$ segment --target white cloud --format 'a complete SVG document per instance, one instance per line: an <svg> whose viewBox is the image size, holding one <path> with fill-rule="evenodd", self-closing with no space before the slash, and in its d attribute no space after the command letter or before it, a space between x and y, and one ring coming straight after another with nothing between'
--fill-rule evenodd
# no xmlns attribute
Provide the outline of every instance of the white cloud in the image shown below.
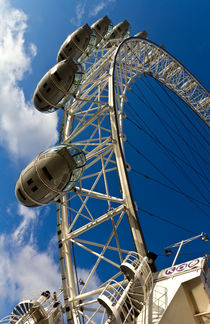
<svg viewBox="0 0 210 324"><path fill-rule="evenodd" d="M9 312L13 309L8 309L9 305L13 306L20 301L23 297L28 296L35 291L41 291L48 290L52 292L54 291L58 291L61 285L60 273L57 265L54 261L52 257L45 252L39 252L34 244L27 244L22 246L18 244L16 245L14 240L9 236L1 235L0 238L0 253L1 257L0 274L0 298L1 302L0 307L0 312L2 316L10 314L5 314L5 311Z"/></svg>
<svg viewBox="0 0 210 324"><path fill-rule="evenodd" d="M81 1L77 3L75 10L75 15L74 17L70 19L70 21L73 25L77 27L81 25L82 20L85 13L86 3L86 1Z"/></svg>
<svg viewBox="0 0 210 324"><path fill-rule="evenodd" d="M91 10L89 16L92 17L93 17L99 14L100 10L101 11L110 5L110 3L112 3L116 1L117 0L105 0L107 1L103 1L97 2L97 3L93 9Z"/></svg>
<svg viewBox="0 0 210 324"><path fill-rule="evenodd" d="M102 283L96 272L92 275L92 276L86 288L85 292L94 290L98 288ZM78 268L77 271L78 278L80 281L80 279L85 282L87 279L91 270L91 269L89 270L85 268ZM101 316L103 316L99 313L94 315L93 319L92 317L94 313L87 311L85 312L87 316L91 317L94 322L99 323L101 323ZM100 306L98 302L93 304L92 303L92 307L96 309ZM94 300L96 297L96 295L93 295L90 299L90 300ZM82 287L83 286L79 287L82 288Z"/></svg>
<svg viewBox="0 0 210 324"><path fill-rule="evenodd" d="M106 7L107 3L108 2L102 1L101 2L100 1L90 13L90 16L95 16L102 10Z"/></svg>
<svg viewBox="0 0 210 324"><path fill-rule="evenodd" d="M80 1L76 4L74 17L71 18L70 21L74 26L78 27L85 23L84 19L87 15L87 13L89 17L94 17L98 15L102 10L106 8L112 3L116 2L116 0L103 0L98 2L98 0L96 1L91 1L91 3L86 1Z"/></svg>
<svg viewBox="0 0 210 324"><path fill-rule="evenodd" d="M48 244L47 251L48 255L55 259L59 260L58 242L57 232L50 240Z"/></svg>
<svg viewBox="0 0 210 324"><path fill-rule="evenodd" d="M30 238L31 243L33 240L33 223L36 222L37 219L39 215L39 209L32 209L22 206L24 205L19 205L18 208L18 215L22 217L22 221L21 222L14 232L12 233L12 237L14 241L16 241L18 245L21 245L23 243L25 236L26 233L28 233Z"/></svg>
<svg viewBox="0 0 210 324"><path fill-rule="evenodd" d="M54 260L56 248L55 243L53 251L49 248L53 247L51 241L46 250L41 253L35 243L33 235L35 226L38 222L39 219L40 209L31 209L18 204L17 213L20 217L20 224L14 231L8 234L0 234L0 254L1 258L0 267L0 316L9 315L15 305L26 296L32 296L34 291L43 291L48 290L52 292L56 290L59 294L59 289L61 286L61 277L58 264ZM7 211L11 216L12 208L7 208ZM56 241L54 237L52 241ZM5 314L6 311L9 314Z"/></svg>
<svg viewBox="0 0 210 324"><path fill-rule="evenodd" d="M34 291L41 292L46 290L59 292L62 284L58 265L55 261L55 257L57 253L57 237L55 234L50 240L46 250L44 252L40 252L33 239L34 225L38 224L40 209L32 209L19 205L17 211L19 215L22 219L18 227L12 233L0 235L0 254L1 258L0 267L0 316L9 315L15 305L26 296L32 296ZM101 285L100 279L95 272L88 285L87 291L94 290ZM84 268L78 268L77 270L78 278L85 282L91 270ZM11 209L7 209L9 213L13 213ZM30 234L30 238L27 242L28 234Z"/></svg>
<svg viewBox="0 0 210 324"><path fill-rule="evenodd" d="M18 82L24 78L26 72L30 72L31 68L31 61L37 50L34 44L25 45L25 34L27 27L27 17L23 11L12 8L8 0L0 0L0 13L1 17L0 24L0 103L1 110L0 119L0 144L7 148L12 156L16 158L24 158L31 159L42 150L57 142L58 134L56 129L57 125L57 113L45 115L40 113L33 107L32 103L26 101L23 90L19 86Z"/></svg>
<svg viewBox="0 0 210 324"><path fill-rule="evenodd" d="M102 284L102 283L99 277L98 278L96 271L91 278L87 286L86 291L89 291L94 290ZM85 268L78 268L77 271L78 279L80 279L84 282L86 281L88 277L91 270L89 270Z"/></svg>

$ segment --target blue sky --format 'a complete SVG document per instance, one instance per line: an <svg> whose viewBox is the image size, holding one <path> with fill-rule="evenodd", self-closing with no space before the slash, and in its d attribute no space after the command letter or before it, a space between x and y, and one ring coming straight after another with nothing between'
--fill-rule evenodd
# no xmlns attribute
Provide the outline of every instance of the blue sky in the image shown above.
<svg viewBox="0 0 210 324"><path fill-rule="evenodd" d="M210 29L209 20L210 4L208 0L198 1L179 0L175 1L161 0L114 0L100 1L90 0L86 1L24 0L0 0L1 21L0 26L0 125L0 172L1 178L0 191L1 195L0 206L0 301L0 317L9 314L14 304L21 298L37 288L56 289L60 286L59 268L56 248L56 222L54 206L29 210L19 205L14 194L15 183L22 168L41 151L57 142L59 114L43 115L33 108L32 96L37 83L50 67L56 63L56 56L59 48L66 36L85 23L90 24L107 14L114 24L126 18L131 23L131 36L144 29L149 33L149 39L156 43L161 44L198 78L205 87L209 90L209 73L210 69L209 56L210 45L209 40ZM134 196L138 206L179 225L183 226L198 234L202 231L208 232L210 223L208 218L177 195L172 196L157 186L152 187L141 179L131 175L131 184ZM163 247L194 235L142 213L140 219L149 249L159 254L163 253ZM126 152L130 155L127 159L133 168L149 173L150 169L141 162L142 169L137 168L140 164L127 145ZM188 252L209 252L209 242L205 247L203 241L189 246ZM158 263L160 268L169 266L172 261L160 255ZM207 131L199 120L199 126L206 137ZM186 259L192 259L200 254L182 256ZM165 168L172 172L171 167L166 161ZM137 101L131 98L132 106L138 105ZM187 190L189 185L184 183L180 185ZM177 181L181 180L182 176L177 174ZM159 163L163 158L158 154ZM205 154L202 148L199 153ZM197 195L192 189L191 194ZM145 143L143 149L147 148Z"/></svg>

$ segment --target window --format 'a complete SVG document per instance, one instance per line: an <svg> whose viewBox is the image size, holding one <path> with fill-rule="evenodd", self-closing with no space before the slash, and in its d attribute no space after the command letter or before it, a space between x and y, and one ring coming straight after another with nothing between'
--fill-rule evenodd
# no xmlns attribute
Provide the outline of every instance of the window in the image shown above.
<svg viewBox="0 0 210 324"><path fill-rule="evenodd" d="M80 40L78 36L76 34L75 37L78 43L79 41L80 43Z"/></svg>
<svg viewBox="0 0 210 324"><path fill-rule="evenodd" d="M42 101L38 94L36 94L36 98L37 98L39 102L43 102Z"/></svg>
<svg viewBox="0 0 210 324"><path fill-rule="evenodd" d="M97 29L100 30L101 30L101 29L100 25L97 25Z"/></svg>
<svg viewBox="0 0 210 324"><path fill-rule="evenodd" d="M60 52L60 55L59 55L62 60L66 59L65 58Z"/></svg>
<svg viewBox="0 0 210 324"><path fill-rule="evenodd" d="M46 167L44 167L42 168L43 172L47 178L48 180L52 180L53 179L52 175L51 175Z"/></svg>
<svg viewBox="0 0 210 324"><path fill-rule="evenodd" d="M50 92L51 88L49 87L46 91L48 94Z"/></svg>
<svg viewBox="0 0 210 324"><path fill-rule="evenodd" d="M27 200L26 199L21 190L19 189L18 188L18 192L20 196L21 196L23 200Z"/></svg>
<svg viewBox="0 0 210 324"><path fill-rule="evenodd" d="M55 72L54 73L54 74L57 80L60 81L61 81L61 79L57 71Z"/></svg>
<svg viewBox="0 0 210 324"><path fill-rule="evenodd" d="M43 86L44 89L47 85L47 82L45 82Z"/></svg>
<svg viewBox="0 0 210 324"><path fill-rule="evenodd" d="M38 188L35 184L34 188L33 186L31 190L34 192L38 190Z"/></svg>
<svg viewBox="0 0 210 324"><path fill-rule="evenodd" d="M33 179L31 177L27 182L28 186L29 185L33 183Z"/></svg>

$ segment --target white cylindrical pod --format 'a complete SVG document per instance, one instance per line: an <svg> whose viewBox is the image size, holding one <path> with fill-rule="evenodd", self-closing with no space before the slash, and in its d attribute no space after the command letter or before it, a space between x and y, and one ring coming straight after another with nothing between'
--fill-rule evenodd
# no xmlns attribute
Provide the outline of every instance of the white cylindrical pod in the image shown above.
<svg viewBox="0 0 210 324"><path fill-rule="evenodd" d="M135 35L134 37L139 37L144 39L148 39L148 34L146 30L144 30L140 32Z"/></svg>
<svg viewBox="0 0 210 324"><path fill-rule="evenodd" d="M73 59L78 60L80 57L86 50L90 42L92 34L93 34L92 30L87 23L85 25L79 28L67 37L67 38L61 46L58 53L57 57L57 61L59 62L65 59L70 57Z"/></svg>
<svg viewBox="0 0 210 324"><path fill-rule="evenodd" d="M127 20L125 20L119 23L115 26L114 27L108 39L110 40L115 39L121 38L125 36L130 30L130 25Z"/></svg>
<svg viewBox="0 0 210 324"><path fill-rule="evenodd" d="M71 145L66 145L62 144L51 148L41 153L27 166L22 171L17 181L15 188L15 192L18 199L22 204L28 207L34 207L47 204L56 198L57 199L63 195L66 192L70 191L75 185L82 175L86 162L84 153L78 148Z"/></svg>
<svg viewBox="0 0 210 324"><path fill-rule="evenodd" d="M48 71L40 81L37 86L34 93L33 98L34 104L37 109L42 112L51 112L56 110L57 108L62 107L65 102L75 93L76 89L76 85L79 85L79 81L78 79L82 80L82 68L80 64L76 62L70 58L58 63Z"/></svg>
<svg viewBox="0 0 210 324"><path fill-rule="evenodd" d="M96 45L103 39L107 37L110 33L113 27L112 23L108 17L106 16L104 16L104 17L98 20L93 24L92 24L91 28L96 32Z"/></svg>

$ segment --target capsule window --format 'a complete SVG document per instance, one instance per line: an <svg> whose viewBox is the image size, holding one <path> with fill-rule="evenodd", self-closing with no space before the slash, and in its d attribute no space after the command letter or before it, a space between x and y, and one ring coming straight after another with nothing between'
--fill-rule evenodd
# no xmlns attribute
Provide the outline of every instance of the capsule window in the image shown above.
<svg viewBox="0 0 210 324"><path fill-rule="evenodd" d="M51 175L46 167L43 167L42 169L44 173L48 180L52 180L53 179L52 175Z"/></svg>
<svg viewBox="0 0 210 324"><path fill-rule="evenodd" d="M51 88L49 87L46 91L48 94L50 92Z"/></svg>
<svg viewBox="0 0 210 324"><path fill-rule="evenodd" d="M43 86L44 89L47 85L47 82L45 82Z"/></svg>
<svg viewBox="0 0 210 324"><path fill-rule="evenodd" d="M72 49L71 46L68 50L69 53Z"/></svg>
<svg viewBox="0 0 210 324"><path fill-rule="evenodd" d="M118 27L118 30L121 32L122 31L120 27Z"/></svg>
<svg viewBox="0 0 210 324"><path fill-rule="evenodd" d="M69 46L69 43L67 43L66 48L70 47Z"/></svg>
<svg viewBox="0 0 210 324"><path fill-rule="evenodd" d="M33 179L31 177L27 182L28 186L29 185L33 183Z"/></svg>
<svg viewBox="0 0 210 324"><path fill-rule="evenodd" d="M21 190L19 189L18 188L18 192L24 201L25 199L26 201L26 199Z"/></svg>
<svg viewBox="0 0 210 324"><path fill-rule="evenodd" d="M101 30L101 29L100 25L97 25L97 29L100 30Z"/></svg>
<svg viewBox="0 0 210 324"><path fill-rule="evenodd" d="M60 53L60 58L63 60L66 58Z"/></svg>
<svg viewBox="0 0 210 324"><path fill-rule="evenodd" d="M57 80L60 81L61 81L61 79L57 71L55 72L54 73L54 74Z"/></svg>
<svg viewBox="0 0 210 324"><path fill-rule="evenodd" d="M43 102L42 101L38 94L36 94L36 98L37 98L39 102Z"/></svg>
<svg viewBox="0 0 210 324"><path fill-rule="evenodd" d="M35 184L34 188L33 186L31 190L34 192L38 190L38 188Z"/></svg>
<svg viewBox="0 0 210 324"><path fill-rule="evenodd" d="M78 36L76 34L75 37L78 42L80 42L80 40Z"/></svg>

